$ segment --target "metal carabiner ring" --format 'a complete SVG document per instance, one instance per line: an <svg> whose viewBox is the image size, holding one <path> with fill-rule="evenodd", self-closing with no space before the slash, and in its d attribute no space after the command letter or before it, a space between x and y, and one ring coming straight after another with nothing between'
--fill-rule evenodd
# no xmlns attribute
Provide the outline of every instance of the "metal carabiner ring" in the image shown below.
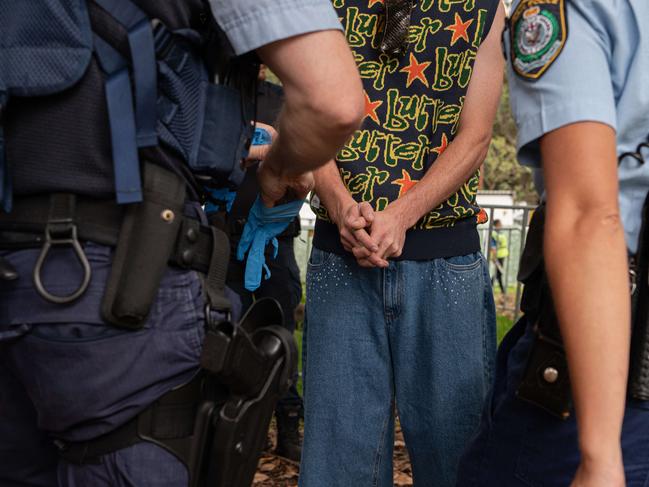
<svg viewBox="0 0 649 487"><path fill-rule="evenodd" d="M57 304L66 304L74 301L84 294L88 287L91 279L92 273L91 267L80 243L77 238L77 230L75 225L71 225L71 238L65 239L56 239L52 238L49 228L46 229L46 240L34 267L33 276L33 282L38 293L45 299L50 302ZM44 286L42 282L41 275L42 268L51 248L55 246L64 246L69 244L73 248L78 259L83 269L84 275L82 282L75 292L66 296L59 296L51 294Z"/></svg>

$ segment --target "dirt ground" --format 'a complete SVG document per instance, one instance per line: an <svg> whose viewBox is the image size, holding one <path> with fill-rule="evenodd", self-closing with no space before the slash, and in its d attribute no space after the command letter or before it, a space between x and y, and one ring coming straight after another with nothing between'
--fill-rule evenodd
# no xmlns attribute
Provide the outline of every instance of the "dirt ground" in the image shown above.
<svg viewBox="0 0 649 487"><path fill-rule="evenodd" d="M275 456L269 453L264 453L260 461L258 470L255 476L253 487L296 487L299 475L299 465L289 460ZM394 483L395 487L399 487L412 486L412 473L408 456L400 429L397 425L394 448ZM270 443L275 444L276 431L272 425L269 435Z"/></svg>

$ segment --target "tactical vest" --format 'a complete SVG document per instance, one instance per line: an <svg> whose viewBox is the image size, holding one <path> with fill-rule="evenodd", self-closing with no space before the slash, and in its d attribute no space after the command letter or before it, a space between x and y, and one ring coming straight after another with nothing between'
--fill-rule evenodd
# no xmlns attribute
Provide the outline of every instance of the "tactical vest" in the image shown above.
<svg viewBox="0 0 649 487"><path fill-rule="evenodd" d="M140 163L144 160L164 166L183 176L192 188L197 189L195 175L214 177L223 185L237 185L243 178L238 162L244 154L251 135L250 121L254 116L254 89L257 67L253 59L235 60L223 35L213 18L207 0L40 0L34 3L21 0L0 0L0 170L2 195L5 211L10 209L11 195L67 192L103 198L116 197L118 204L141 201Z"/></svg>

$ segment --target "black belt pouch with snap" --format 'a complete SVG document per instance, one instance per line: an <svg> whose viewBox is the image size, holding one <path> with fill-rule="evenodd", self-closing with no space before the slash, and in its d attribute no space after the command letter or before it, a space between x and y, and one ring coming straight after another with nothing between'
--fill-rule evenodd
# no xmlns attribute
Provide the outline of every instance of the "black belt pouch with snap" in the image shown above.
<svg viewBox="0 0 649 487"><path fill-rule="evenodd" d="M572 409L572 398L567 361L543 261L543 236L545 217L545 206L543 205L537 209L531 222L520 266L519 280L525 284L521 307L529 323L534 323L534 340L522 380L517 391L518 398L530 403L561 419L567 419Z"/></svg>
<svg viewBox="0 0 649 487"><path fill-rule="evenodd" d="M103 298L101 311L103 319L116 326L131 329L140 329L146 320L171 256L183 217L183 211L186 187L184 181L173 173L153 164L145 164L143 171L143 184L144 196L142 202L129 205L122 224L110 274Z"/></svg>

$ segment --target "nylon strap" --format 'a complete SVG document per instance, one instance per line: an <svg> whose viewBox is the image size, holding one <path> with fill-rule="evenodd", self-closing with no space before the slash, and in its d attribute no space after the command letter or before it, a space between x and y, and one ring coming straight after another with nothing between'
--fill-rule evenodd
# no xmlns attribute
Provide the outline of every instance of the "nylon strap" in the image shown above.
<svg viewBox="0 0 649 487"><path fill-rule="evenodd" d="M210 306L215 310L230 310L231 304L225 294L226 281L230 252L229 240L226 233L212 226L210 227L213 238L213 248L208 272L205 281L206 292Z"/></svg>
<svg viewBox="0 0 649 487"><path fill-rule="evenodd" d="M109 75L105 85L106 98L111 136L113 162L115 181L116 197L118 204L128 204L142 201L142 187L135 126L130 80L125 60L115 49L99 37L95 35L95 49L103 68Z"/></svg>
<svg viewBox="0 0 649 487"><path fill-rule="evenodd" d="M137 143L139 147L148 147L157 145L156 120L157 80L157 70L154 39L150 19L136 5L129 0L93 0L127 29L135 87Z"/></svg>

